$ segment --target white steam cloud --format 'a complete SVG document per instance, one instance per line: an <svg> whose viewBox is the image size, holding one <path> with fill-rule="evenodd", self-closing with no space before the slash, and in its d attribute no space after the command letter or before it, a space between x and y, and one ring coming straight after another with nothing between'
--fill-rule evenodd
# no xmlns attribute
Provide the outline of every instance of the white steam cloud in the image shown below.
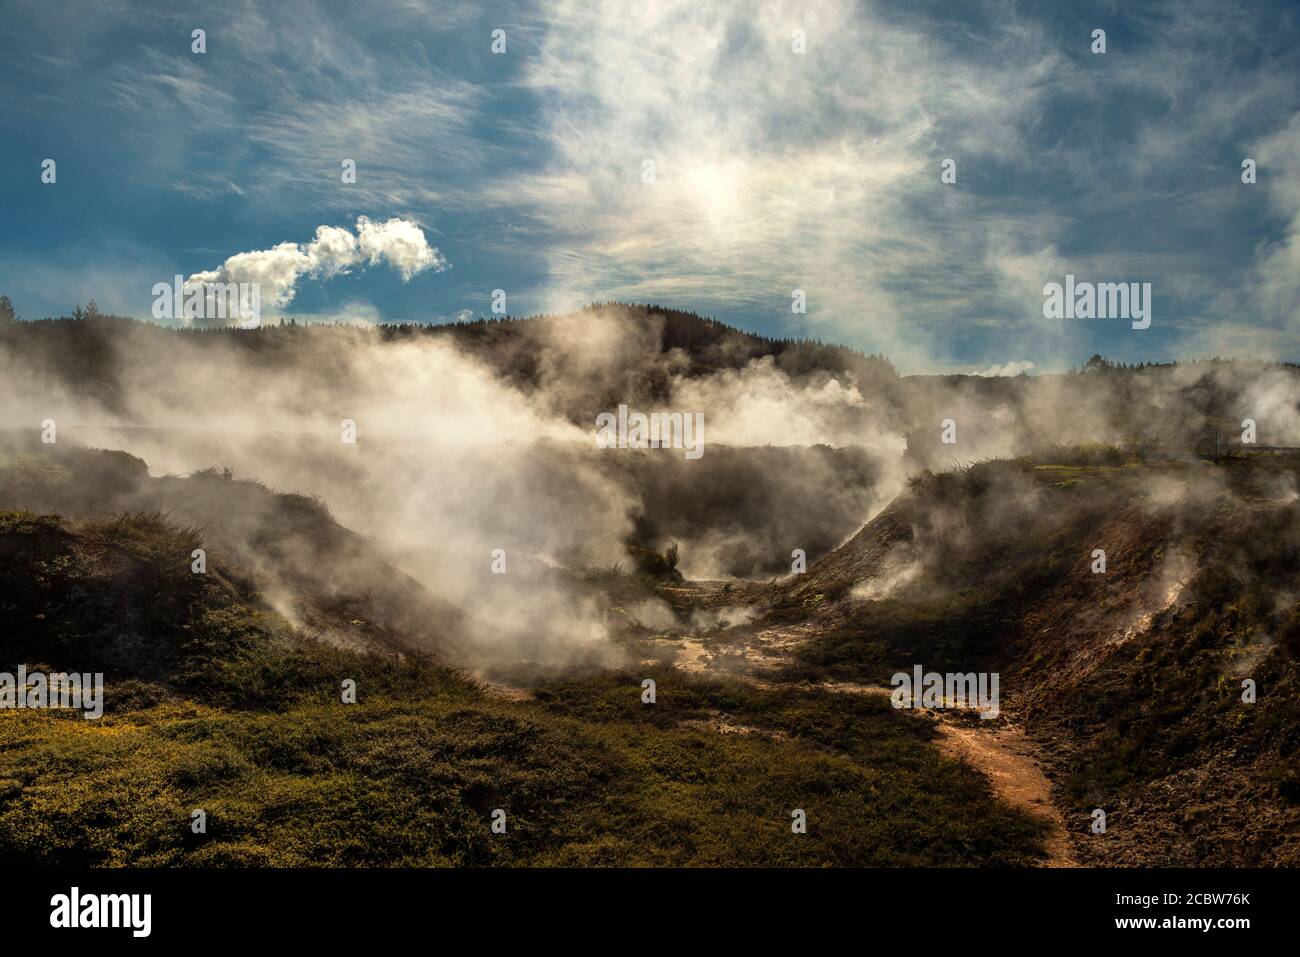
<svg viewBox="0 0 1300 957"><path fill-rule="evenodd" d="M185 283L247 282L259 284L264 298L276 306L284 306L292 301L301 278L326 279L350 272L353 268L374 265L384 261L397 270L405 281L428 269L440 272L450 267L438 248L430 246L421 228L413 222L395 217L379 224L362 215L356 220L356 234L346 228L324 225L317 227L314 239L304 244L285 242L268 249L237 253L216 268L191 275Z"/></svg>

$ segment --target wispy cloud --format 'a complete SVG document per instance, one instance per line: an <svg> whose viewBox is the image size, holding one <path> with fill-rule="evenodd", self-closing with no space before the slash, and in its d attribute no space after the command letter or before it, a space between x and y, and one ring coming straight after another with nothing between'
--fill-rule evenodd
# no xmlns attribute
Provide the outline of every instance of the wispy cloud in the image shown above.
<svg viewBox="0 0 1300 957"><path fill-rule="evenodd" d="M554 309L615 297L679 304L779 334L827 336L891 354L902 368L984 367L1016 354L1050 368L1080 362L1082 350L1153 359L1247 340L1285 356L1300 306L1300 163L1299 12L1284 2L1231 8L1205 0L1154 2L1137 8L989 0L959 6L867 0L768 0L742 5L681 0L514 0L485 11L479 4L370 0L339 6L232 1L213 14L197 6L134 2L112 16L94 5L69 9L18 1L18 26L0 25L7 72L0 76L0 123L8 141L47 115L64 142L11 160L23 180L47 150L82 163L81 142L103 145L94 159L102 194L68 208L100 224L104 241L154 252L160 263L191 247L253 248L268 263L281 235L307 235L318 222L352 222L359 212L439 225L435 240L458 261L448 300L424 304L390 291L373 300L381 313L447 317L506 288L512 311ZM1152 281L1157 312L1152 329L1140 336L1042 318L1041 286L1068 271L1094 279ZM45 191L6 205L16 226L0 261L22 262L63 193ZM283 291L316 269L293 242L269 274ZM1260 162L1259 184L1241 185L1238 164L1248 155ZM112 205L118 191L140 205L139 223ZM189 31L208 29L208 53L190 53ZM1089 52L1092 28L1108 29L1108 53ZM507 29L508 52L490 53L490 30ZM955 160L957 183L940 183L942 160ZM806 293L807 314L790 311L793 290ZM343 182L341 163L354 160L357 182ZM63 250L52 231L43 248L52 256Z"/></svg>
<svg viewBox="0 0 1300 957"><path fill-rule="evenodd" d="M554 305L567 305L598 295L725 303L728 307L789 311L792 289L805 290L809 311L801 332L856 332L856 341L874 340L898 353L917 341L905 327L922 303L910 284L942 263L970 262L979 242L944 228L930 209L969 203L939 181L940 158L960 156L959 172L969 176L981 158L1006 156L1014 147L1013 129L1037 99L1036 84L1052 70L1055 54L1027 38L1005 43L997 64L963 59L937 39L849 2L771 3L742 8L685 2L577 4L562 0L548 6L547 36L525 79L543 102L550 156L546 168L495 187L487 199L526 208L558 235L549 257ZM641 181L645 161L654 161L654 183Z"/></svg>

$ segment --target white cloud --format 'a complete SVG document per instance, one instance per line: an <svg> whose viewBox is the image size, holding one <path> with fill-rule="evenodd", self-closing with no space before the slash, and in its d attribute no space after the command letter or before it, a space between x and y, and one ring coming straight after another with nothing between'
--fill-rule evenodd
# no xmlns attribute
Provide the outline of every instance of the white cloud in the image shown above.
<svg viewBox="0 0 1300 957"><path fill-rule="evenodd" d="M421 228L413 222L396 218L378 224L363 216L357 219L357 235L344 228L324 225L317 228L314 240L304 244L285 242L268 249L238 253L230 257L220 267L191 275L185 282L248 282L260 284L262 301L283 307L292 301L302 278L324 279L349 272L352 268L386 261L401 274L404 281L429 268L439 273L450 266L438 249L429 245Z"/></svg>
<svg viewBox="0 0 1300 957"><path fill-rule="evenodd" d="M322 278L328 278L335 275L347 272L349 268L357 262L358 238L345 228L321 225L317 228L315 239L305 247L305 255L314 265L314 271ZM369 225L369 221L362 217L358 224L360 230L362 221Z"/></svg>
<svg viewBox="0 0 1300 957"><path fill-rule="evenodd" d="M359 251L372 266L385 258L408 281L414 275L430 267L439 272L448 268L448 263L437 249L429 246L421 229L414 222L393 218L383 223L375 223L364 217L360 217L357 222Z"/></svg>

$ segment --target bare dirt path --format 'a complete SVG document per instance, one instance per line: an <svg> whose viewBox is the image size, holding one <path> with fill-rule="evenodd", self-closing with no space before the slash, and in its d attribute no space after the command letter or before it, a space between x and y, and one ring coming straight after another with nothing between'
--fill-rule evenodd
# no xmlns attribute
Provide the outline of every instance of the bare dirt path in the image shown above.
<svg viewBox="0 0 1300 957"><path fill-rule="evenodd" d="M933 719L940 736L939 748L950 756L963 760L985 776L997 797L1044 820L1050 826L1044 841L1048 867L1079 867L1062 813L1053 800L1051 784L1043 771L1038 747L1017 727L1003 722L998 726L974 726L952 719L949 712L925 709L922 713ZM833 693L889 696L892 688L842 681L826 681L817 686ZM749 678L752 684L771 689L778 686L761 679Z"/></svg>
<svg viewBox="0 0 1300 957"><path fill-rule="evenodd" d="M1036 747L1020 729L1009 726L984 730L939 717L936 727L942 737L941 749L952 756L961 758L986 776L995 794L1005 801L1045 820L1051 826L1044 840L1048 867L1075 867L1079 863L1074 855L1063 815L1052 800L1050 783L1043 772Z"/></svg>
<svg viewBox="0 0 1300 957"><path fill-rule="evenodd" d="M1063 814L1052 799L1052 785L1043 771L1039 748L1020 729L1004 720L973 725L954 719L952 710L925 710L921 713L934 720L942 752L963 760L986 777L996 797L1045 821L1049 828L1044 841L1048 867L1078 867ZM763 676L783 663L793 648L807 639L814 626L809 623L753 629L739 628L703 640L696 636L686 636L675 641L675 666L685 671L729 676L769 690L778 690L784 686ZM810 687L843 694L890 695L892 688L845 681L827 681Z"/></svg>

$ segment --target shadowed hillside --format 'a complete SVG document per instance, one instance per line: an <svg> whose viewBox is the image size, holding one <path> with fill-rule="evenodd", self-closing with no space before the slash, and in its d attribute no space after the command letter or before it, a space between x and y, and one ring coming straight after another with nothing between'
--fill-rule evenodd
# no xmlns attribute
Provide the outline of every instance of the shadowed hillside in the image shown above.
<svg viewBox="0 0 1300 957"><path fill-rule="evenodd" d="M0 639L5 659L54 670L104 670L106 716L90 722L73 712L18 710L0 720L0 863L131 865L782 865L1013 864L1038 859L1041 828L1029 816L999 806L978 774L932 749L927 727L903 720L878 700L848 707L824 693L770 693L656 670L662 697L653 709L640 703L642 674L607 673L540 687L530 700L507 700L425 660L341 649L315 640L279 617L216 562L204 576L190 574L188 557L198 533L146 515L86 524L20 512L0 512L0 609L11 624ZM806 836L790 833L790 809L803 807L814 822ZM718 735L710 722L723 710L744 733ZM209 830L197 836L190 827L192 809L205 810ZM342 704L339 690L344 679L356 682L357 704ZM489 829L495 808L507 813L506 834Z"/></svg>
<svg viewBox="0 0 1300 957"><path fill-rule="evenodd" d="M916 663L942 671L1000 671L1004 713L1047 747L1049 769L1084 862L1112 865L1295 864L1300 858L1300 796L1295 769L1300 740L1300 548L1300 508L1296 493L1298 457L1269 459L1231 459L1223 463L1084 465L1023 462L993 463L916 479L911 490L828 557L781 587L770 620L796 623L811 615L810 639L796 649L788 674L879 683ZM1106 835L1088 833L1094 808L1107 811ZM1105 571L1097 571L1097 549L1105 553ZM1247 678L1256 697L1244 701Z"/></svg>
<svg viewBox="0 0 1300 957"><path fill-rule="evenodd" d="M608 304L574 314L424 327L281 326L256 330L174 330L101 317L0 324L0 380L9 417L0 436L0 600L8 659L36 668L105 672L108 696L103 721L20 708L0 721L0 858L64 863L597 864L1293 864L1297 862L1297 599L1300 378L1288 364L1215 361L1123 368L1096 357L1075 373L1034 377L898 376L886 361L815 343L764 340L688 313ZM629 403L704 416L702 458L671 448L601 448L591 439L595 413ZM890 677L914 669L1000 677L998 717L984 720L959 707L891 708ZM192 807L213 810L210 840L186 836ZM809 841L789 842L794 810L809 813ZM489 829L497 808L514 822L505 841ZM339 696L347 678L362 690L355 706ZM1096 810L1109 816L1104 835L1089 830Z"/></svg>

